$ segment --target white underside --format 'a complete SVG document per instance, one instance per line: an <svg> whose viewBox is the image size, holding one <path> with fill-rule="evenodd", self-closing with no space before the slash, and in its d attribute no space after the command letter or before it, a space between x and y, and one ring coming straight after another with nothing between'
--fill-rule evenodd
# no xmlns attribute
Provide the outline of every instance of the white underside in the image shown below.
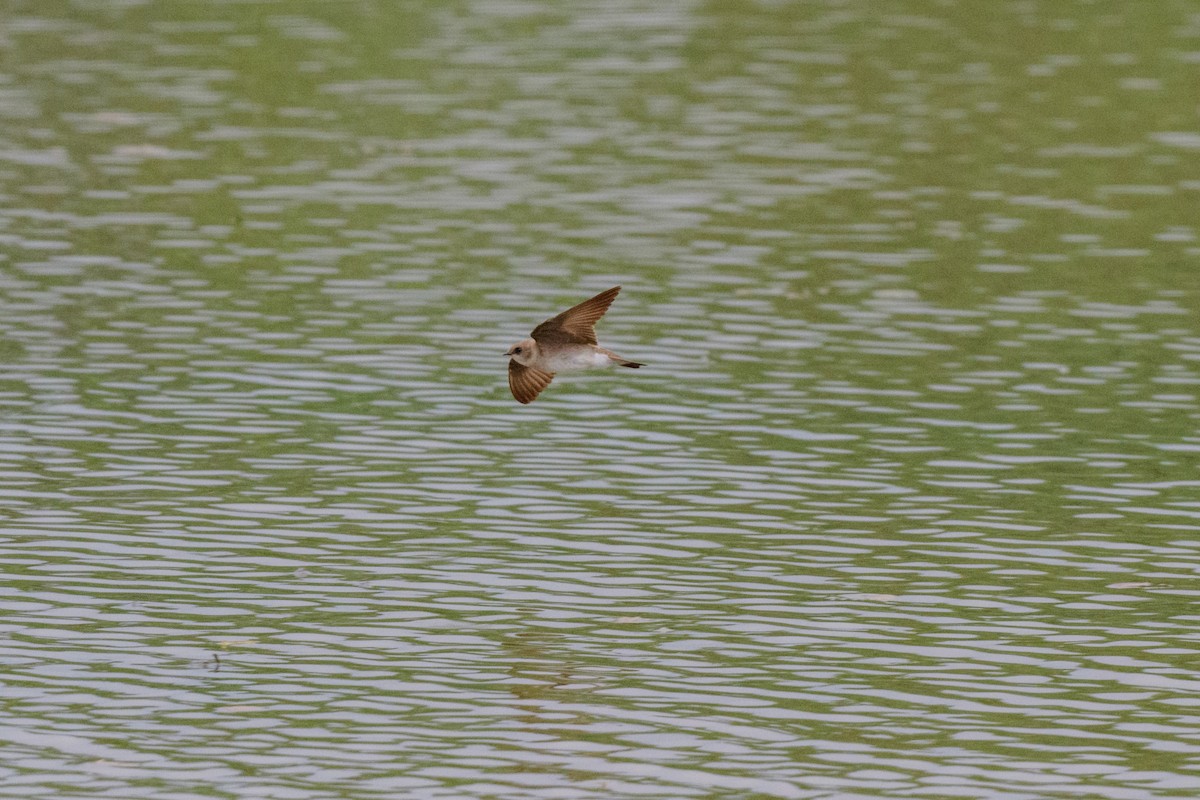
<svg viewBox="0 0 1200 800"><path fill-rule="evenodd" d="M613 362L607 354L594 350L580 350L564 353L556 353L552 356L540 360L539 368L552 372L565 372L578 371L600 367L606 367L611 366Z"/></svg>

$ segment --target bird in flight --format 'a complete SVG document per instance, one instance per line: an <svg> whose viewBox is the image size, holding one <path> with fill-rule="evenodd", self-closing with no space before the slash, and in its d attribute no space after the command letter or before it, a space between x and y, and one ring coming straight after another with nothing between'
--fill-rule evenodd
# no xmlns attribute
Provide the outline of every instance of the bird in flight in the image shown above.
<svg viewBox="0 0 1200 800"><path fill-rule="evenodd" d="M628 360L605 348L599 346L594 331L594 325L605 313L622 287L615 286L543 322L532 330L530 337L511 347L506 354L509 358L508 377L510 389L515 399L522 404L531 403L552 381L556 373L601 367L618 366L637 368L645 364Z"/></svg>

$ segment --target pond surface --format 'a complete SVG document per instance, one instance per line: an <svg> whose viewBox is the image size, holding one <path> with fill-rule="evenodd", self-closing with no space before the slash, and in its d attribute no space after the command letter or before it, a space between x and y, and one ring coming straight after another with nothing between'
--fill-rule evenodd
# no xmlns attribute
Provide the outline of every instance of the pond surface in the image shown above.
<svg viewBox="0 0 1200 800"><path fill-rule="evenodd" d="M109 2L42 0L9 4L0 34L0 797L301 799L924 798L1143 800L1200 796L1200 242L1200 15L1186 2L685 2ZM502 353L545 317L616 283L625 289L599 327L600 340L647 369L560 378L528 408L509 397Z"/></svg>

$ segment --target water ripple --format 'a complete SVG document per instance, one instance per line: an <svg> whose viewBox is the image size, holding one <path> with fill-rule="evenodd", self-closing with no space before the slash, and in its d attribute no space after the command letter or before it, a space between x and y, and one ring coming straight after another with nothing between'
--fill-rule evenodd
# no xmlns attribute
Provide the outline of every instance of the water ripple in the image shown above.
<svg viewBox="0 0 1200 800"><path fill-rule="evenodd" d="M283 15L246 3L182 11L154 1L118 13L58 2L10 13L0 43L0 570L0 652L6 667L0 729L0 797L827 798L1165 798L1195 796L1197 485L1200 284L1195 279L1194 142L1178 43L1196 35L1196 20L1167 12L1141 20L1027 4L980 17L909 4L874 19L840 3L744 5L620 2L590 8L503 1L456 6L293 3ZM500 353L553 310L619 282L625 290L600 329L603 342L650 365L630 374L562 376L529 408L512 403Z"/></svg>

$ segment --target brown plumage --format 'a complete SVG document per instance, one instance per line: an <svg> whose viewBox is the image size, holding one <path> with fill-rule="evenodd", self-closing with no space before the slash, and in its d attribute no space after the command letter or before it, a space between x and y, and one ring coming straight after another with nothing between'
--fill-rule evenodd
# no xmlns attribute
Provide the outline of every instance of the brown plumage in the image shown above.
<svg viewBox="0 0 1200 800"><path fill-rule="evenodd" d="M557 372L579 370L612 365L637 368L644 364L628 360L598 345L593 326L603 317L622 287L615 286L539 324L532 332L529 338L513 346L506 354L511 357L509 364L509 384L514 398L524 405L532 402L550 383Z"/></svg>
<svg viewBox="0 0 1200 800"><path fill-rule="evenodd" d="M595 324L602 318L620 291L621 286L615 286L539 324L531 333L531 337L541 345L556 344L575 344L598 345L594 330Z"/></svg>
<svg viewBox="0 0 1200 800"><path fill-rule="evenodd" d="M514 359L509 361L509 385L514 398L524 405L531 402L550 384L554 377L553 373L544 372L537 368L522 365Z"/></svg>

